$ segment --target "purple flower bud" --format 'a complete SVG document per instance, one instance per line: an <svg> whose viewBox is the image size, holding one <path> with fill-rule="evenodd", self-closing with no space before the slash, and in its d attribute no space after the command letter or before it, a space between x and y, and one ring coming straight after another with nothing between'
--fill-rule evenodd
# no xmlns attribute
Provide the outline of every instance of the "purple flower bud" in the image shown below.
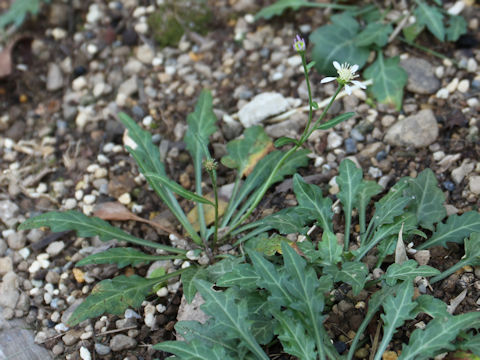
<svg viewBox="0 0 480 360"><path fill-rule="evenodd" d="M305 51L306 47L305 44L305 40L302 38L297 34L294 40L293 47L297 52L301 52Z"/></svg>

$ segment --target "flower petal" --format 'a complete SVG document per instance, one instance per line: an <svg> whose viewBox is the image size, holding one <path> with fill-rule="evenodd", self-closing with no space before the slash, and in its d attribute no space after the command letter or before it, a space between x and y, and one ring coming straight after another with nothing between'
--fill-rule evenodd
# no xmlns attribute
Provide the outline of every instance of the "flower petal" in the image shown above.
<svg viewBox="0 0 480 360"><path fill-rule="evenodd" d="M354 64L350 69L350 70L352 73L353 74L358 70L359 66L356 64Z"/></svg>
<svg viewBox="0 0 480 360"><path fill-rule="evenodd" d="M322 79L321 82L321 83L325 83L330 82L336 80L336 78L334 77L326 77Z"/></svg>
<svg viewBox="0 0 480 360"><path fill-rule="evenodd" d="M345 90L348 95L351 95L352 93L352 91L349 85L346 84L345 86Z"/></svg>
<svg viewBox="0 0 480 360"><path fill-rule="evenodd" d="M340 70L341 68L340 64L336 61L333 61L333 66L334 66L336 70Z"/></svg>
<svg viewBox="0 0 480 360"><path fill-rule="evenodd" d="M363 83L359 81L354 80L350 81L355 85L363 89L366 89L366 85Z"/></svg>

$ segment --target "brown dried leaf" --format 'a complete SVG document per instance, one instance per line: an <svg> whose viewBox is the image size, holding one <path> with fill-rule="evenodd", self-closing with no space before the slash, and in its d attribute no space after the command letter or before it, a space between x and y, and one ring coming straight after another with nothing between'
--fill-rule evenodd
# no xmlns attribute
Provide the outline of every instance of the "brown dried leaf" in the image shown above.
<svg viewBox="0 0 480 360"><path fill-rule="evenodd" d="M93 215L102 219L103 220L125 221L132 220L137 220L138 216L129 211L125 206L118 202L104 202L106 203L97 204L94 209Z"/></svg>

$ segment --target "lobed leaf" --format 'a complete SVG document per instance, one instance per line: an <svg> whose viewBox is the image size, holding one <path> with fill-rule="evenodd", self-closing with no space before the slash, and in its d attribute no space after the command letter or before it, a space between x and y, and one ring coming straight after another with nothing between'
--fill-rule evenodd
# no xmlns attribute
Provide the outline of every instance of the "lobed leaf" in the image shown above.
<svg viewBox="0 0 480 360"><path fill-rule="evenodd" d="M389 266L384 276L385 280L388 285L393 286L399 280L408 281L412 281L415 277L420 276L428 277L433 276L440 274L440 271L432 267L426 265L418 266L418 263L414 260L408 260L401 264L394 263Z"/></svg>
<svg viewBox="0 0 480 360"><path fill-rule="evenodd" d="M458 335L460 331L473 328L477 329L480 328L480 312L471 312L455 316L444 316L438 317L429 322L424 330L418 329L411 334L409 344L403 346L401 354L398 359L401 360L420 360L429 359L441 353L455 349L455 346L451 343Z"/></svg>
<svg viewBox="0 0 480 360"><path fill-rule="evenodd" d="M449 314L447 311L447 304L441 300L434 297L430 295L421 295L416 299L417 305L415 312L418 313L424 313L434 318L444 316L448 316Z"/></svg>
<svg viewBox="0 0 480 360"><path fill-rule="evenodd" d="M289 234L296 233L305 234L309 229L305 226L308 221L308 212L302 209L297 207L291 208L285 208L262 219L256 222L257 225L262 226L268 226L273 229L277 230L280 234Z"/></svg>
<svg viewBox="0 0 480 360"><path fill-rule="evenodd" d="M281 243L284 242L290 243L292 242L285 237L277 234L274 234L269 237L268 233L264 232L250 239L246 244L246 248L254 250L263 254L267 256L272 256L276 254L282 252L281 247Z"/></svg>
<svg viewBox="0 0 480 360"><path fill-rule="evenodd" d="M417 23L420 25L425 25L431 33L441 41L444 41L445 37L445 29L443 23L443 16L441 12L438 7L430 6L426 4L423 0L416 0L417 7L414 11Z"/></svg>
<svg viewBox="0 0 480 360"><path fill-rule="evenodd" d="M361 47L365 46L369 46L374 44L380 47L384 47L388 42L389 35L393 32L393 28L391 24L384 24L377 22L375 23L370 23L357 35L356 40L356 45Z"/></svg>
<svg viewBox="0 0 480 360"><path fill-rule="evenodd" d="M274 16L278 16L282 14L286 9L290 8L295 11L302 7L316 7L338 9L349 9L354 7L347 5L335 4L321 3L317 3L304 0L278 0L273 4L264 8L255 15L256 20L263 18L267 20Z"/></svg>
<svg viewBox="0 0 480 360"><path fill-rule="evenodd" d="M318 251L323 264L327 265L335 265L342 260L341 259L343 251L342 246L338 244L338 240L334 233L328 230L325 230L322 236L322 240L318 244Z"/></svg>
<svg viewBox="0 0 480 360"><path fill-rule="evenodd" d="M342 281L352 286L352 290L354 295L358 295L365 286L367 279L368 274L368 270L367 266L363 263L359 262L344 262L340 270L335 267L329 267L328 271L334 278L334 282L338 282Z"/></svg>
<svg viewBox="0 0 480 360"><path fill-rule="evenodd" d="M319 27L310 35L310 39L314 46L312 50L312 57L315 62L315 66L318 72L325 75L334 76L336 72L332 62L337 60L340 64L346 62L352 64L357 64L361 69L365 64L369 55L369 50L365 47L359 47L356 43L356 36L359 31L359 23L349 14L343 13L331 17L332 24Z"/></svg>
<svg viewBox="0 0 480 360"><path fill-rule="evenodd" d="M38 14L40 7L41 0L14 0L16 1L10 2L10 6L8 10L4 12L0 16L0 29L4 29L8 25L12 24L18 27L22 24L29 12L32 16ZM43 2L49 3L49 0L44 0Z"/></svg>
<svg viewBox="0 0 480 360"><path fill-rule="evenodd" d="M156 278L148 279L135 275L129 277L122 275L114 278L101 281L93 288L91 293L75 310L67 322L69 326L74 326L83 321L89 318L97 317L105 313L117 315L122 315L128 307L136 308L139 307L147 295L155 284L161 282L165 281L180 274L181 270Z"/></svg>
<svg viewBox="0 0 480 360"><path fill-rule="evenodd" d="M448 25L449 25L446 30L446 36L448 41L457 41L460 37L460 36L465 34L467 31L467 24L465 20L462 16L450 16L449 18Z"/></svg>
<svg viewBox="0 0 480 360"><path fill-rule="evenodd" d="M256 273L253 268L250 264L239 264L233 268L233 271L225 274L217 280L216 285L220 287L229 287L238 286L244 289L252 289L257 288L257 282L261 279Z"/></svg>
<svg viewBox="0 0 480 360"><path fill-rule="evenodd" d="M153 346L154 349L171 353L178 356L183 360L224 360L227 358L227 354L224 348L217 345L211 346L198 340L194 340L188 343L180 341L164 341Z"/></svg>
<svg viewBox="0 0 480 360"><path fill-rule="evenodd" d="M470 211L459 215L452 215L448 217L445 223L438 223L435 231L429 240L425 242L418 247L419 250L429 248L435 246L446 246L447 242L461 243L465 237L469 236L473 232L480 232L480 214L476 211Z"/></svg>
<svg viewBox="0 0 480 360"><path fill-rule="evenodd" d="M395 218L405 212L404 209L412 200L411 198L407 197L399 197L386 201L381 200L375 204L375 212L372 220L374 221L374 226L378 227L382 225L389 224L393 223Z"/></svg>
<svg viewBox="0 0 480 360"><path fill-rule="evenodd" d="M208 272L203 268L199 267L189 266L181 275L181 281L182 285L183 293L188 303L191 303L194 298L197 291L195 287L194 281L197 279L201 279L206 280L208 277Z"/></svg>
<svg viewBox="0 0 480 360"><path fill-rule="evenodd" d="M139 245L162 249L171 252L181 254L186 254L185 250L180 249L160 244L135 237L125 232L118 228L111 225L105 221L95 217L88 217L80 212L71 210L64 212L51 212L39 215L35 217L28 219L17 228L21 230L43 227L49 227L52 232L59 232L71 230L77 231L77 237L88 237L99 236L101 241L108 241L114 239L120 240Z"/></svg>
<svg viewBox="0 0 480 360"><path fill-rule="evenodd" d="M307 211L310 219L315 219L323 229L333 231L333 225L332 223L333 213L331 209L332 205L332 202L330 198L322 196L322 190L316 185L306 183L299 174L295 174L293 178L293 188L298 204L298 208Z"/></svg>
<svg viewBox="0 0 480 360"><path fill-rule="evenodd" d="M414 201L412 203L412 209L416 214L419 224L424 228L431 230L433 230L433 224L441 221L446 215L446 211L443 205L445 201L445 196L439 187L435 175L431 169L425 169L414 179L410 178L408 181L408 192L414 197Z"/></svg>
<svg viewBox="0 0 480 360"><path fill-rule="evenodd" d="M179 256L167 256L146 254L133 248L121 248L114 248L95 254L86 257L76 263L76 266L82 266L90 264L116 264L119 269L129 265L133 267L142 263L147 264L153 261L175 259Z"/></svg>
<svg viewBox="0 0 480 360"><path fill-rule="evenodd" d="M480 354L480 336L479 334L473 335L472 333L468 333L465 337L466 337L459 345L458 347L463 350L470 351L477 355Z"/></svg>
<svg viewBox="0 0 480 360"><path fill-rule="evenodd" d="M376 61L364 71L364 77L367 79L372 79L373 84L370 88L374 96L379 102L394 106L397 110L401 109L403 97L403 89L407 82L407 74L405 70L398 65L399 61L399 57L384 59L383 54L379 51Z"/></svg>

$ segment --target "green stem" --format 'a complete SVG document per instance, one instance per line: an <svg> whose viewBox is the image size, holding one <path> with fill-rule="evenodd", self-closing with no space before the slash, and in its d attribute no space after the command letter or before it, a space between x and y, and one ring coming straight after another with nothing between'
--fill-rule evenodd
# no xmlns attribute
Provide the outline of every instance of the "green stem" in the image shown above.
<svg viewBox="0 0 480 360"><path fill-rule="evenodd" d="M408 41L408 40L402 37L399 37L399 39L409 45L425 52L431 55L435 56L439 58L448 60L452 62L455 66L459 67L459 65L457 61L444 55L440 53L423 46L416 43L412 41Z"/></svg>
<svg viewBox="0 0 480 360"><path fill-rule="evenodd" d="M436 283L436 282L440 281L454 273L458 270L465 266L470 265L471 261L467 258L461 260L451 267L445 271L438 275L431 278L429 282L432 284Z"/></svg>
<svg viewBox="0 0 480 360"><path fill-rule="evenodd" d="M308 94L309 102L309 112L307 124L301 137L300 141L304 140L309 129L311 122L313 118L313 99L312 95L310 82L308 74L308 69L304 52L300 53L302 59L302 63L304 71L306 80Z"/></svg>

